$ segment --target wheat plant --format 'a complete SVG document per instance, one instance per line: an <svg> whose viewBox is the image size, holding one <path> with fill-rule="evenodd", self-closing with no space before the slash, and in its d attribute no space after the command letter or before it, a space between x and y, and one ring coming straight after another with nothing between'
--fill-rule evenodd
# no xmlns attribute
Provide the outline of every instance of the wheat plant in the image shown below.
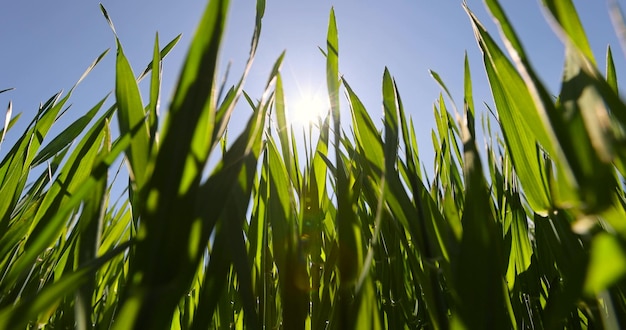
<svg viewBox="0 0 626 330"><path fill-rule="evenodd" d="M498 1L485 0L507 48L502 49L467 6L466 11L481 52L494 103L493 109L475 107L469 61L466 55L463 102L457 106L439 74L430 72L443 90L433 108L436 124L431 136L436 158L430 173L420 159L413 121L408 117L391 72L383 70L381 93L384 115L379 126L340 71L340 43L334 11L330 11L325 58L330 109L307 134L301 149L288 116L280 69L285 52L277 59L258 100L243 90L258 45L266 1L259 0L247 67L235 86L218 85L216 64L229 6L228 0L210 0L198 26L172 98L160 117L161 62L178 40L178 36L162 48L157 34L151 63L136 77L116 35L114 105L103 110L107 96L54 137L48 135L73 93L57 94L46 101L0 162L0 328L5 329L209 329L539 329L620 328L626 326L626 199L623 180L626 169L626 106L619 95L611 48L607 49L605 70L600 70L571 0L541 1L566 45L562 87L556 97L544 86ZM237 106L253 109L244 129L233 139L227 139L227 128ZM10 104L1 136L14 133ZM137 83L149 76L149 96L144 102ZM482 149L476 141L477 116L487 142ZM114 187L125 186L123 196L117 200ZM350 117L339 116L343 105L349 106ZM85 75L107 55L105 51L90 66ZM123 158L126 171L119 171L116 161ZM116 33L111 19L102 6L103 15Z"/></svg>

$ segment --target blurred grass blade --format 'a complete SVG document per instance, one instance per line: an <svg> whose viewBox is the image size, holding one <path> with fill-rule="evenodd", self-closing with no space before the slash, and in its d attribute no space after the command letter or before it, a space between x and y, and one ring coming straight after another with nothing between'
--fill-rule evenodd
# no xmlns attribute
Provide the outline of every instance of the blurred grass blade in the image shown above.
<svg viewBox="0 0 626 330"><path fill-rule="evenodd" d="M559 25L563 29L559 36L569 40L565 40L573 43L577 48L594 66L597 65L583 27L573 3L571 0L542 0L543 4L547 7Z"/></svg>
<svg viewBox="0 0 626 330"><path fill-rule="evenodd" d="M624 19L623 11L619 5L618 1L614 0L609 0L609 12L612 23L617 36L624 55L626 53L626 23Z"/></svg>
<svg viewBox="0 0 626 330"><path fill-rule="evenodd" d="M612 202L613 189L616 185L612 163L613 155L611 127L605 104L593 83L593 78L587 75L582 68L585 64L578 51L567 46L565 69L561 91L560 106L569 119L567 126L571 144L563 146L567 158L572 167L579 185L579 194L584 203L583 207L586 212L596 212L605 208Z"/></svg>
<svg viewBox="0 0 626 330"><path fill-rule="evenodd" d="M588 294L597 294L623 277L626 272L626 255L623 247L615 236L606 233L602 233L594 237L590 254L590 263L584 287L584 291Z"/></svg>

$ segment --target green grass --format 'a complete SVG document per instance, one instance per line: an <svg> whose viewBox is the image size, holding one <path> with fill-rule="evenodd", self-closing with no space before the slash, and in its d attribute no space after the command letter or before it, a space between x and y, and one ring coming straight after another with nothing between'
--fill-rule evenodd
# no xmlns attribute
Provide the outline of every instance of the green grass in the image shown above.
<svg viewBox="0 0 626 330"><path fill-rule="evenodd" d="M216 86L217 58L229 5L227 0L210 0L194 38L165 116L159 116L161 61L178 41L177 37L161 49L157 34L152 61L137 79L117 39L115 105L103 110L106 97L55 136L47 136L72 93L55 95L45 102L22 135L11 130L18 116L6 122L0 136L19 134L0 164L0 328L159 329L255 328L310 329L491 329L618 328L626 326L626 197L622 182L626 172L626 104L620 99L611 49L607 49L605 70L600 70L571 1L542 1L562 32L566 52L562 87L555 99L544 86L497 0L485 1L499 27L507 49L502 50L467 7L494 100L493 119L475 107L467 55L462 105L455 105L440 75L430 72L443 91L433 106L436 126L432 133L435 160L432 180L423 172L413 122L406 113L393 75L385 68L381 84L384 113L382 130L376 125L346 77L340 76L340 48L334 11L330 12L325 50L330 111L307 136L301 150L287 118L280 68L284 52L277 60L258 99L244 93L244 84L259 42L265 1L257 0L257 18L247 65L236 86ZM225 135L237 104L253 109L244 129L233 140ZM150 75L148 103L141 99L137 81ZM488 141L483 152L476 147L477 125ZM350 117L340 117L341 92L350 108ZM115 200L114 185L128 185L122 199ZM114 164L123 157L128 170L120 172ZM104 52L87 71L86 75L105 56ZM113 136L111 126L117 124L119 135Z"/></svg>

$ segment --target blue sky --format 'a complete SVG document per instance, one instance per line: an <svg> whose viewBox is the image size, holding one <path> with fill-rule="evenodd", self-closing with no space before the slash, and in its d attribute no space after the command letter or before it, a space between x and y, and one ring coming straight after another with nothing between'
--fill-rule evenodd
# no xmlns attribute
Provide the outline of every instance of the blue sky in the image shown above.
<svg viewBox="0 0 626 330"><path fill-rule="evenodd" d="M416 123L418 141L428 169L432 167L431 129L435 126L433 118L433 104L441 91L428 72L429 68L438 72L451 90L457 102L462 101L463 56L466 50L469 56L474 80L475 100L480 111L482 102L492 103L483 69L481 57L468 19L459 0L422 1L414 0L375 1L371 0L318 0L314 1L268 0L259 50L245 89L254 97L259 97L273 63L283 50L288 50L282 70L287 96L287 104L297 104L301 93L325 90L325 61L317 47L324 46L330 8L334 5L339 32L340 70L367 107L374 119L379 123L381 115L381 83L383 70L386 65L397 81L406 110ZM39 104L60 90L68 90L92 61L105 49L115 47L114 39L96 1L74 0L14 1L4 4L0 14L0 41L3 45L0 60L0 89L15 87L14 91L0 94L0 119L9 100L13 100L13 113L23 113L18 126L8 134L7 143L20 134L37 110ZM164 63L162 107L167 105L187 48L205 6L206 1L150 1L146 0L124 1L103 0L135 72L139 73L150 60L155 33L159 32L162 46L181 32L184 37ZM563 53L562 45L543 17L539 1L501 1L521 37L534 65L553 92L557 94L561 74ZM255 0L232 0L225 41L221 53L221 69L232 60L231 78L237 78L245 64L254 22ZM625 74L626 63L612 28L604 1L575 0L600 65L604 66L604 54L608 43L612 44L619 76ZM75 91L67 120L79 117L114 87L114 50ZM497 37L497 30L481 1L467 0L468 4L491 33ZM246 120L250 112L239 108L232 119L235 126ZM5 143L0 155L9 148Z"/></svg>

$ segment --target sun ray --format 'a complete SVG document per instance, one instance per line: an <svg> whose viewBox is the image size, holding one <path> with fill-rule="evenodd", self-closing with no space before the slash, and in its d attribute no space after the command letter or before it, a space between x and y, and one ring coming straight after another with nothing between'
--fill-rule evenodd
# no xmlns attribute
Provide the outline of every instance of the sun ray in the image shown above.
<svg viewBox="0 0 626 330"><path fill-rule="evenodd" d="M328 100L318 93L305 91L300 93L299 97L294 103L290 111L291 116L294 123L301 125L316 124L320 118L322 118L328 111L329 107Z"/></svg>

